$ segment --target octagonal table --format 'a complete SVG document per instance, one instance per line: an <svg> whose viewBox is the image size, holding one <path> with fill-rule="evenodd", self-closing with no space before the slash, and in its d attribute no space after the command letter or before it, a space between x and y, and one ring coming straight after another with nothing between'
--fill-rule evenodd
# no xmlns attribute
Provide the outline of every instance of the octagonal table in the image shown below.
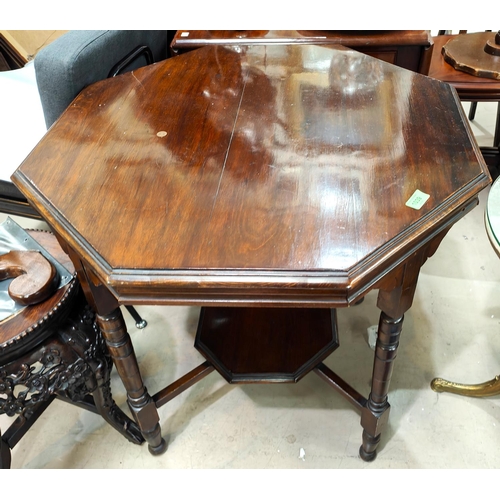
<svg viewBox="0 0 500 500"><path fill-rule="evenodd" d="M421 265L434 253L448 229L477 203L477 195L491 180L454 90L448 85L339 46L281 46L207 47L93 85L83 90L12 177L14 182L54 229L75 264L89 300L97 310L99 323L127 392L129 405L153 454L165 451L157 409L215 368L231 382L295 382L312 369L360 410L363 430L361 458L373 460L389 412L388 389L405 313L411 306ZM120 304L203 305L196 345L208 360L155 395L147 392L120 310ZM370 395L364 398L321 362L337 347L335 309L356 304L372 289L379 289L378 304L381 311Z"/></svg>

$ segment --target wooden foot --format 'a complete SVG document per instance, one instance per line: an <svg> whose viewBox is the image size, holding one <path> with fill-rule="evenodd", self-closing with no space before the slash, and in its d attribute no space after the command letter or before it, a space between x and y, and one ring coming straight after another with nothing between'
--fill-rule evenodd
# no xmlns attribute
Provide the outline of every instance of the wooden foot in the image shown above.
<svg viewBox="0 0 500 500"><path fill-rule="evenodd" d="M160 442L158 446L154 446L151 444L148 445L148 449L151 455L156 456L160 455L166 452L168 446L165 440L161 436L161 430L159 424L158 424L151 434L151 438L156 440L158 435L160 436ZM147 441L149 436L145 435Z"/></svg>
<svg viewBox="0 0 500 500"><path fill-rule="evenodd" d="M431 381L431 388L436 392L448 392L464 396L477 397L487 397L500 395L500 376L496 376L495 378L483 383L471 385L457 383L445 380L441 378L436 378Z"/></svg>
<svg viewBox="0 0 500 500"><path fill-rule="evenodd" d="M378 447L380 440L380 433L377 437L372 436L365 431L363 431L362 439L363 443L359 451L360 458L364 461L369 462L373 461L376 458L377 454L376 448Z"/></svg>
<svg viewBox="0 0 500 500"><path fill-rule="evenodd" d="M97 315L97 321L105 339L107 346L116 368L125 386L129 406L143 436L148 443L150 452L157 455L166 451L167 446L161 435L161 429L159 423L159 416L154 402L143 383L134 350L120 309L116 308L112 313L105 315Z"/></svg>

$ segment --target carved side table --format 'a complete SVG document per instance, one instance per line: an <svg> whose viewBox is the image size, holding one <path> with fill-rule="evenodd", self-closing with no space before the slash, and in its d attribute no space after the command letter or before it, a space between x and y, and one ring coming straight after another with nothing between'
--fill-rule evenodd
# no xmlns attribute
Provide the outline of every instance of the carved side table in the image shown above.
<svg viewBox="0 0 500 500"><path fill-rule="evenodd" d="M11 450L48 406L57 397L99 414L131 442L141 444L144 440L138 428L118 407L112 398L110 387L111 360L95 321L95 315L87 304L74 274L68 283L57 290L52 296L40 303L24 308L0 322L0 413L18 417L1 437L0 446L0 468L9 468L11 461ZM41 231L28 231L30 235L73 274L73 266L58 244L54 235Z"/></svg>

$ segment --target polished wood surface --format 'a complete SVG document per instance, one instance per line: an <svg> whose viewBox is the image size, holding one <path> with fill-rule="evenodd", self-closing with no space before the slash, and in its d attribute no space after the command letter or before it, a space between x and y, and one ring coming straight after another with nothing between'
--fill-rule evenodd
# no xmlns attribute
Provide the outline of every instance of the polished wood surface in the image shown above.
<svg viewBox="0 0 500 500"><path fill-rule="evenodd" d="M429 30L344 31L324 30L178 30L173 39L171 46L172 54L178 54L209 45L228 45L237 46L261 44L267 45L276 44L314 44L319 45L330 44L340 44L404 68L423 73L427 72L432 44L432 38Z"/></svg>
<svg viewBox="0 0 500 500"><path fill-rule="evenodd" d="M348 43L353 46L373 45L380 46L396 43L400 45L431 45L432 39L428 30L375 30L369 31L357 30L244 30L178 30L174 38L173 44L177 46L203 46L213 44L230 44L245 45L250 40L256 43L266 43L270 41L289 43L312 43L327 44L336 43L344 45Z"/></svg>
<svg viewBox="0 0 500 500"><path fill-rule="evenodd" d="M14 175L13 180L86 262L92 262L93 271L121 300L154 303L204 303L211 302L305 304L336 306L350 304L436 231L438 226L490 181L454 92L444 84L348 50L306 46L256 47L240 52L221 47L208 47L109 81L101 82L84 90ZM404 205L417 188L431 197L419 211ZM50 157L50 168L39 168Z"/></svg>
<svg viewBox="0 0 500 500"><path fill-rule="evenodd" d="M54 292L57 285L56 278L58 277L55 267L40 253L36 251L11 251L0 256L0 280L13 279L8 288L9 296L16 302L23 305L32 305L47 299Z"/></svg>
<svg viewBox="0 0 500 500"><path fill-rule="evenodd" d="M405 313L411 307L421 266L437 249L447 230L477 204L477 195L491 180L455 91L448 85L341 46L293 45L208 46L88 87L79 95L12 177L14 182L57 233L74 264L88 301L96 308L99 325L127 393L129 406L153 455L166 451L157 408L212 371L205 363L152 397L147 391L119 305L132 303L251 307L262 325L273 313L264 308L292 307L306 309L342 307L355 304L372 289L380 289L377 304L381 311L370 395L367 400L319 362L313 369L360 410L363 438L360 457L373 461L389 411L388 392ZM246 371L261 364L264 348L250 350L252 321L241 310L229 333L247 329L244 342L231 351L223 346L211 360L211 365L232 351L229 362ZM331 347L323 332L311 341L314 353ZM286 340L271 346L272 355L278 360ZM210 347L218 342L208 327ZM236 360L240 351L247 352L250 359ZM306 340L307 330L300 335L298 346Z"/></svg>
<svg viewBox="0 0 500 500"><path fill-rule="evenodd" d="M195 347L212 363L223 377L230 383L242 383L297 382L335 350L339 345L335 310L312 308L304 309L264 308L211 307L202 309L195 343Z"/></svg>

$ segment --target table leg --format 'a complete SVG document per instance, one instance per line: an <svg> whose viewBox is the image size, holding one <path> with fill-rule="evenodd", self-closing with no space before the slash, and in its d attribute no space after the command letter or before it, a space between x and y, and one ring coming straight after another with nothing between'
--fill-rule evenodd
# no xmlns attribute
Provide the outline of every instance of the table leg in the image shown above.
<svg viewBox="0 0 500 500"><path fill-rule="evenodd" d="M105 315L97 315L97 321L104 337L111 356L127 392L128 404L139 426L144 437L148 443L150 454L157 455L164 453L167 447L166 443L161 434L158 411L142 380L134 350L120 309L116 308L112 313Z"/></svg>
<svg viewBox="0 0 500 500"><path fill-rule="evenodd" d="M361 424L363 428L363 443L360 449L360 457L367 462L376 459L376 450L380 441L381 432L388 420L390 406L388 400L388 392L394 364L396 357L403 324L404 313L411 308L421 267L429 257L433 255L448 230L446 228L418 250L402 264L389 273L380 284L377 305L381 311L378 333L378 337L375 352L371 390L366 406L362 409Z"/></svg>
<svg viewBox="0 0 500 500"><path fill-rule="evenodd" d="M393 367L393 363L396 357L403 323L403 316L394 320L382 312L380 318L373 370L371 390L366 406L362 409L361 424L363 428L363 443L360 449L360 457L367 462L376 459L376 449L379 443L381 432L388 419L390 407L388 400L388 393Z"/></svg>
<svg viewBox="0 0 500 500"><path fill-rule="evenodd" d="M157 408L152 398L144 385L130 337L120 309L116 300L97 278L90 268L85 265L71 247L62 239L58 237L61 247L67 252L77 271L79 280L87 300L96 313L96 320L104 338L111 357L127 393L128 404L144 438L147 442L150 453L154 455L160 455L166 451L167 445L161 434L161 430Z"/></svg>

